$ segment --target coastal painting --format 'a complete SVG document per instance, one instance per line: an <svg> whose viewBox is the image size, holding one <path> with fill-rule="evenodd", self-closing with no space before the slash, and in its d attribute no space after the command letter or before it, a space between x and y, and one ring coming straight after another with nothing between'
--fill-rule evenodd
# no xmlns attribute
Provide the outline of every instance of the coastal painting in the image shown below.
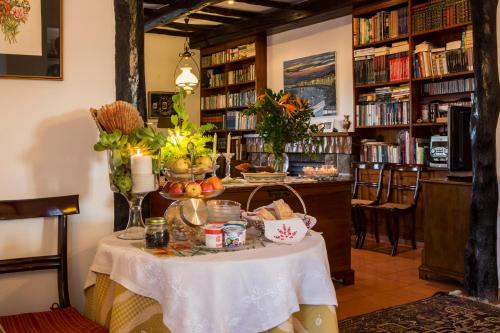
<svg viewBox="0 0 500 333"><path fill-rule="evenodd" d="M284 62L284 91L295 94L300 96L304 99L308 99L312 108L313 108L315 117L336 116L336 52L329 52L287 61Z"/></svg>

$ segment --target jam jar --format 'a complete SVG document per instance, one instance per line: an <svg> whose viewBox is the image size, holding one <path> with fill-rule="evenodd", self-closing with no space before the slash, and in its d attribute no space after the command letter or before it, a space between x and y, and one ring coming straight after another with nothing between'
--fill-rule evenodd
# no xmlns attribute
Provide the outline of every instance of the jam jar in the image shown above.
<svg viewBox="0 0 500 333"><path fill-rule="evenodd" d="M153 217L151 218L147 218L145 224L146 224L145 237L145 247L149 249L162 248L166 247L169 242L169 238L168 226L164 217Z"/></svg>

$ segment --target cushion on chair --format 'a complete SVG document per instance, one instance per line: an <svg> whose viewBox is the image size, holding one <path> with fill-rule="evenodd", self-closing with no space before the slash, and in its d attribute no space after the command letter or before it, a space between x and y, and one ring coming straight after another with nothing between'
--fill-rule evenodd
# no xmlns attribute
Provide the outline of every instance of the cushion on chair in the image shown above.
<svg viewBox="0 0 500 333"><path fill-rule="evenodd" d="M377 206L375 207L377 208L384 209L388 209L405 210L409 209L413 206L411 204L397 203L384 203L384 204Z"/></svg>
<svg viewBox="0 0 500 333"><path fill-rule="evenodd" d="M103 333L109 331L101 326L85 318L74 308L68 307L69 308L58 309L45 312L22 314L17 315L0 317L0 328L2 325L6 333Z"/></svg>
<svg viewBox="0 0 500 333"><path fill-rule="evenodd" d="M352 206L357 205L370 205L374 204L375 201L373 200L354 199L353 199L351 199L351 204Z"/></svg>

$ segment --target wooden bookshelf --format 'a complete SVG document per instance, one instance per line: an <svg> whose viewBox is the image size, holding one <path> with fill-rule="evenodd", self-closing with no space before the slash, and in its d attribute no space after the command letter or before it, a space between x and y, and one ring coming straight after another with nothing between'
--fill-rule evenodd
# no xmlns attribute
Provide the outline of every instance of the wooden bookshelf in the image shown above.
<svg viewBox="0 0 500 333"><path fill-rule="evenodd" d="M420 78L414 78L414 53L416 45L426 41L430 42L437 47L446 45L446 42L460 40L461 33L472 23L467 20L438 29L431 29L423 31L413 32L413 19L417 8L426 3L431 3L430 0L382 0L378 1L371 1L363 5L353 6L353 20L360 18L370 18L382 11L388 12L406 7L408 11L407 33L390 38L359 45L354 43L355 25L353 21L353 59L357 51L369 48L377 48L385 46L391 47L393 43L408 41L409 49L409 69L410 77L407 79L382 83L356 83L356 61L353 70L354 83L353 87L354 105L354 130L361 140L366 139L373 139L387 143L395 143L401 130L408 130L412 143L415 138L424 139L439 133L447 133L447 123L421 122L421 106L432 103L449 103L470 100L471 90L430 95L423 93L424 85L446 81L462 79L474 78L474 71L455 72L444 75ZM409 88L409 103L410 107L409 118L409 124L365 126L358 126L356 107L359 103L359 95L374 92L377 88L401 86L406 84ZM358 43L363 39L358 35Z"/></svg>

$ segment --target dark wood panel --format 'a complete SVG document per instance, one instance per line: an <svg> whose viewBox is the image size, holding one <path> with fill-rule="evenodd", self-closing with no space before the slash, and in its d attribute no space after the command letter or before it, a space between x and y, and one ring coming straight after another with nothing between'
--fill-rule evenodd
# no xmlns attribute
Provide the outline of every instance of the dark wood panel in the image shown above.
<svg viewBox="0 0 500 333"><path fill-rule="evenodd" d="M464 256L468 233L470 213L471 183L465 183L445 181L423 181L423 202L425 206L424 216L426 223L424 235L425 243L424 251L422 257L422 265L419 270L421 278L428 278L438 276L448 277L458 281L463 282L464 272Z"/></svg>
<svg viewBox="0 0 500 333"><path fill-rule="evenodd" d="M351 268L351 247L350 243L351 227L351 211L350 207L351 189L351 181L346 179L341 181L327 182L308 184L295 184L291 186L298 192L305 202L308 214L316 217L319 221L313 230L322 232L325 239L332 276L337 279L342 280L347 284L354 284L354 272ZM287 201L294 210L300 212L302 208L298 199L292 194L280 186L266 188L258 192L253 199L250 209L266 205L277 199L282 198ZM218 199L233 200L242 204L242 208L246 209L248 198L254 187L229 188ZM153 216L162 216L171 202L162 198L158 193L153 193L151 211Z"/></svg>

